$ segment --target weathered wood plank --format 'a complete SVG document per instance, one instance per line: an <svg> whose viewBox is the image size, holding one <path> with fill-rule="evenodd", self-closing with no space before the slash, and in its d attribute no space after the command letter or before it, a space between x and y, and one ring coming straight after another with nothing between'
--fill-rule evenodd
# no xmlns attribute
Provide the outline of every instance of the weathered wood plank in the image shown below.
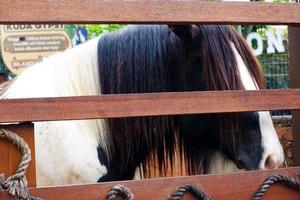
<svg viewBox="0 0 300 200"><path fill-rule="evenodd" d="M188 183L196 185L212 196L216 200L248 200L254 194L265 179L272 174L277 173L284 174L299 178L300 172L300 168L295 168L249 172L228 174L222 175L212 175L194 176L178 178L154 179L150 180L115 182L96 184L57 187L41 188L34 188L30 189L30 194L41 197L45 200L98 200L103 199L110 188L118 183L119 183L130 188L134 194L136 200L140 200L144 199L151 200L163 200L167 199L168 195L174 192L178 187ZM280 184L275 184L267 193L264 200L280 200L284 199L295 200L299 200L300 192L292 189ZM6 194L0 193L0 200L6 200L11 199Z"/></svg>
<svg viewBox="0 0 300 200"><path fill-rule="evenodd" d="M0 100L0 122L33 121L71 120L82 119L111 118L141 116L175 115L180 114L215 113L249 111L262 110L296 109L300 109L300 89L289 89L285 90L271 90L249 91L220 91L198 92L137 94L108 95L96 96L72 97L48 98L16 99Z"/></svg>
<svg viewBox="0 0 300 200"><path fill-rule="evenodd" d="M300 86L300 67L299 69L300 61L300 26L296 27L289 26L288 32L289 44L289 56L290 78L290 84L292 88L299 88ZM293 122L293 132L294 146L293 153L294 161L296 165L300 165L300 111L298 110L292 112Z"/></svg>
<svg viewBox="0 0 300 200"><path fill-rule="evenodd" d="M26 0L6 0L0 2L0 23L10 24L13 23L126 23L194 23L198 22L207 23L243 24L247 23L254 24L300 24L300 5L292 4L248 3L228 2L200 1L192 0L181 0L177 1L167 0L154 1L140 0L123 1L119 0L114 1L96 0Z"/></svg>
<svg viewBox="0 0 300 200"><path fill-rule="evenodd" d="M32 160L30 164L26 175L28 182L29 186L33 187L36 186L36 180L35 157L34 133L33 124L29 123L22 123L24 124L8 125L2 125L1 124L0 129L6 129L11 131L17 134L26 141L29 146L31 150L32 155L31 153ZM21 154L17 148L16 147L16 146L6 140L1 139L0 142L0 173L4 173L6 177L6 178L11 175L15 172L21 160Z"/></svg>

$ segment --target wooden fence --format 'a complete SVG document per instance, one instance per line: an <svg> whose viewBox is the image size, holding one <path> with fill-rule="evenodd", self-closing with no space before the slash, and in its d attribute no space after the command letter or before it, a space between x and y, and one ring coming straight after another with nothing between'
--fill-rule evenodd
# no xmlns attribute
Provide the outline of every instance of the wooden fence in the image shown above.
<svg viewBox="0 0 300 200"><path fill-rule="evenodd" d="M41 23L142 23L165 23L172 24L195 23L234 24L289 24L289 40L290 70L291 84L293 88L299 88L300 81L300 4L237 3L186 0L182 1L173 1L169 0L155 1L134 0L130 1L74 0L6 0L0 2L0 24ZM300 165L300 112L295 110L300 109L300 89L290 89L288 90L236 91L214 92L195 92L173 93L113 95L80 97L47 98L8 100L0 100L0 122L21 122L74 119L83 119L162 115L181 114L234 112L264 110L293 109L294 133L294 153L295 163ZM137 199L164 199L179 186L190 183L200 186L215 199L228 200L237 199L248 200L266 177L275 172L300 177L300 166L295 168L237 173L222 175L207 175L188 177L135 181L118 182L130 188ZM48 200L86 200L103 199L110 188L117 183L103 183L95 184L57 187L35 188L35 168L33 161L29 175L30 193ZM0 142L0 171L8 174L14 171L18 158L13 154L10 146ZM267 194L265 199L285 199L294 200L299 199L300 194L282 185L276 185ZM33 128L27 124L20 132L26 131L21 135L33 146L34 136L25 132ZM14 199L4 193L0 193L0 200ZM209 105L201 103L210 101Z"/></svg>

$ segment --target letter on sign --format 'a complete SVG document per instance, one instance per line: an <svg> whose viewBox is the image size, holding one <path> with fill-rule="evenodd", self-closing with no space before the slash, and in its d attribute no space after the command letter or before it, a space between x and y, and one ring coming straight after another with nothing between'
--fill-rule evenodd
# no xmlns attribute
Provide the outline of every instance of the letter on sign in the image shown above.
<svg viewBox="0 0 300 200"><path fill-rule="evenodd" d="M249 34L248 34L247 38L247 42L253 50L255 55L257 56L262 54L263 52L263 43L262 39L258 33L254 32L253 32ZM253 46L253 40L256 40L257 46L255 49Z"/></svg>
<svg viewBox="0 0 300 200"><path fill-rule="evenodd" d="M283 44L282 35L281 37L281 32L280 30L276 30L275 35L271 32L270 31L266 31L267 41L268 41L267 54L275 53L275 49L279 52L277 53L281 53L285 52L285 48Z"/></svg>

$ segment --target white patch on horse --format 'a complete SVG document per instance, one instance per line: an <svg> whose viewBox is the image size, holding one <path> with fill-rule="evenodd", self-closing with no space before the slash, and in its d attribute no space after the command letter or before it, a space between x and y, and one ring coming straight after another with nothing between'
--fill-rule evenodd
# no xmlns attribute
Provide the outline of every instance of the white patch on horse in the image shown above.
<svg viewBox="0 0 300 200"><path fill-rule="evenodd" d="M77 183L94 183L101 177L107 173L106 167L100 164L98 157L97 146L101 145L104 150L107 150L106 125L104 120L80 120L76 121L40 122L35 123L36 156L37 176L37 186ZM55 54L44 61L28 68L25 72L18 76L15 81L0 98L20 98L43 97L74 96L93 95L97 95L101 93L98 69L97 52L97 48L99 37L90 41L75 47L64 52Z"/></svg>
<svg viewBox="0 0 300 200"><path fill-rule="evenodd" d="M280 166L284 161L284 156L282 147L277 136L276 130L275 129L269 112L259 112L259 121L262 134L262 142L264 151L261 162L259 166L260 169L272 168L276 168ZM269 160L266 167L266 162L268 158Z"/></svg>
<svg viewBox="0 0 300 200"><path fill-rule="evenodd" d="M262 136L262 145L264 152L262 156L262 159L259 166L260 169L271 168L276 168L282 164L284 160L283 150L278 138L278 136L274 127L270 113L266 111L258 111L259 116L259 120L260 128ZM258 86L253 77L251 77L250 73L243 60L240 55L236 49L234 44L232 42L232 48L236 58L239 72L245 90L259 90ZM266 166L266 159L271 159L269 165L271 166Z"/></svg>
<svg viewBox="0 0 300 200"><path fill-rule="evenodd" d="M234 44L232 43L231 42L231 46L235 56L239 72L239 74L241 78L242 83L245 90L257 90L259 89L257 85L257 84L254 79L251 75L245 63L238 52Z"/></svg>
<svg viewBox="0 0 300 200"><path fill-rule="evenodd" d="M210 158L208 170L208 174L217 174L233 172L240 171L236 166L236 164L225 156L222 152L218 151L215 151L211 156Z"/></svg>
<svg viewBox="0 0 300 200"><path fill-rule="evenodd" d="M63 184L86 183L95 183L97 179L107 173L105 166L102 166L98 160L97 151L97 144L92 136L94 130L89 128L90 120L86 120L82 121L69 121L47 122L35 123L36 146L37 172L37 183L39 186Z"/></svg>
<svg viewBox="0 0 300 200"><path fill-rule="evenodd" d="M142 164L140 164L136 169L134 175L133 180L141 180L145 179L145 178L142 168Z"/></svg>

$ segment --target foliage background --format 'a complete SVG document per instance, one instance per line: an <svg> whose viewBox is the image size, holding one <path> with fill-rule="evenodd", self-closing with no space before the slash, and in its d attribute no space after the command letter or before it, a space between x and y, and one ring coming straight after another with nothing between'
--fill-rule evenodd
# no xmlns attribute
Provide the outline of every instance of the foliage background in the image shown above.
<svg viewBox="0 0 300 200"><path fill-rule="evenodd" d="M70 25L66 25L66 31L70 37L71 38L73 37L76 30L78 28L81 26L85 27L88 32L88 36L90 40L91 39L104 33L114 31L123 27L127 25L113 24L92 24L80 25L68 24Z"/></svg>

